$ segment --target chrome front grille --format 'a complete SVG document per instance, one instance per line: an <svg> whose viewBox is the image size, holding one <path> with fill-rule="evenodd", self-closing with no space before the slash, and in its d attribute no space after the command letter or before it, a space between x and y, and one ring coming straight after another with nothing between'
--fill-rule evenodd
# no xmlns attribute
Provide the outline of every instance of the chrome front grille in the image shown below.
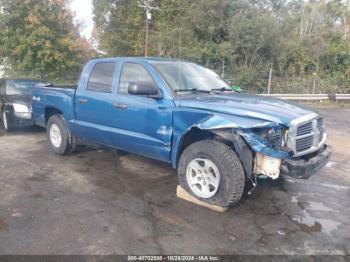
<svg viewBox="0 0 350 262"><path fill-rule="evenodd" d="M309 136L297 139L296 140L296 151L298 152L302 152L311 148L312 147L314 138L313 135L311 135Z"/></svg>
<svg viewBox="0 0 350 262"><path fill-rule="evenodd" d="M318 114L312 113L311 114L304 116L301 118L292 121L289 128L287 145L289 149L293 152L295 157L304 155L309 153L314 152L321 148L325 141L326 137L324 132L323 121L324 120L317 115Z"/></svg>
<svg viewBox="0 0 350 262"><path fill-rule="evenodd" d="M299 126L298 125L297 132L297 136L304 136L302 135L310 134L312 131L312 122L310 122L312 121L308 122Z"/></svg>

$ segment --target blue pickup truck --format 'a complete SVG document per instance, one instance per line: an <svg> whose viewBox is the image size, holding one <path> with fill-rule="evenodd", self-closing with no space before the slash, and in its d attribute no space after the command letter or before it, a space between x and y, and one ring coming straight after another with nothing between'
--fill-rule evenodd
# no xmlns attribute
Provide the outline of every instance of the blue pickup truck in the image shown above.
<svg viewBox="0 0 350 262"><path fill-rule="evenodd" d="M158 58L109 58L92 60L86 64L76 88L35 88L32 93L33 118L36 124L46 128L51 150L58 154L68 154L73 151L78 141L87 141L170 163L173 167L177 169L181 186L195 197L208 203L226 207L237 203L242 198L246 182L251 181L255 184L257 176L262 176L276 179L282 174L304 179L320 170L327 162L331 153L330 147L325 144L326 136L322 117L313 111L278 99L235 93L226 82L211 70L191 62Z"/></svg>

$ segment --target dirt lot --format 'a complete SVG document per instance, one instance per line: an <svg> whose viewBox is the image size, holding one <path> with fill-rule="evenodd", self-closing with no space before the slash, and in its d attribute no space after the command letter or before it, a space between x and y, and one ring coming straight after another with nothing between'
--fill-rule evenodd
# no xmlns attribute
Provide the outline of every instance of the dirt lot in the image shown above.
<svg viewBox="0 0 350 262"><path fill-rule="evenodd" d="M42 129L32 129L0 136L0 254L204 254L350 254L350 144L349 140L350 128L350 109L342 108L328 108L319 110L324 114L329 135L329 141L334 151L331 162L317 175L307 180L296 180L286 177L276 182L268 181L260 181L260 186L238 206L223 214L219 214L177 199L175 193L177 182L176 172L168 165L129 154L101 149L83 149L71 156L61 157L49 152L45 134Z"/></svg>

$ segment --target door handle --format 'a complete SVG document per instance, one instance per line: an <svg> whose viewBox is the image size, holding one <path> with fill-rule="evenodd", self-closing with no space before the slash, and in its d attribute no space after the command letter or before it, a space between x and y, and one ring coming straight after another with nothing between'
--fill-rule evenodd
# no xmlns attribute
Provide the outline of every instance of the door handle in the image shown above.
<svg viewBox="0 0 350 262"><path fill-rule="evenodd" d="M86 99L80 98L79 101L80 104L84 104L88 102L88 100Z"/></svg>
<svg viewBox="0 0 350 262"><path fill-rule="evenodd" d="M118 103L114 103L113 106L114 108L119 109L127 109L128 106L125 104Z"/></svg>

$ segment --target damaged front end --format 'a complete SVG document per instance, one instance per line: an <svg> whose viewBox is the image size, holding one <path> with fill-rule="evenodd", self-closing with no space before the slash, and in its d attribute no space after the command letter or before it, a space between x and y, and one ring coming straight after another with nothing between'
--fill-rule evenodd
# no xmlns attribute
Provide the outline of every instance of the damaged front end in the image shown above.
<svg viewBox="0 0 350 262"><path fill-rule="evenodd" d="M277 124L271 124L257 130L255 128L248 130L240 130L239 132L255 152L255 159L254 163L253 174L258 176L261 175L276 179L280 176L280 173L297 178L307 178L317 173L329 160L331 153L331 148L325 144L326 138L327 137L323 123L323 119L316 113L311 113L294 120L290 122L288 126L284 126Z"/></svg>
<svg viewBox="0 0 350 262"><path fill-rule="evenodd" d="M282 161L284 159L288 159L290 156L287 146L287 138L288 128L284 126L279 124L270 123L266 125L259 127L254 127L249 129L243 130L238 130L237 133L244 138L254 152L255 157L253 167L253 175L258 176L264 176L273 179L279 178Z"/></svg>
<svg viewBox="0 0 350 262"><path fill-rule="evenodd" d="M289 157L289 154L286 149L287 142L286 140L287 128L281 124L250 118L239 118L235 117L223 118L217 115L215 115L195 126L203 130L209 130L220 137L224 138L227 141L231 141L236 152L239 156L244 167L248 178L251 179L258 175L263 175L275 179L279 178L281 164L281 160Z"/></svg>
<svg viewBox="0 0 350 262"><path fill-rule="evenodd" d="M327 162L331 154L331 150L329 146L325 145L326 135L324 128L322 119L319 115L312 113L292 121L288 125L267 121L263 121L258 119L237 117L222 117L215 115L199 123L194 127L204 130L208 130L221 137L232 142L235 150L238 154L243 164L248 178L254 181L255 177L262 176L277 179L282 174L288 175L297 178L307 178L319 171Z"/></svg>

